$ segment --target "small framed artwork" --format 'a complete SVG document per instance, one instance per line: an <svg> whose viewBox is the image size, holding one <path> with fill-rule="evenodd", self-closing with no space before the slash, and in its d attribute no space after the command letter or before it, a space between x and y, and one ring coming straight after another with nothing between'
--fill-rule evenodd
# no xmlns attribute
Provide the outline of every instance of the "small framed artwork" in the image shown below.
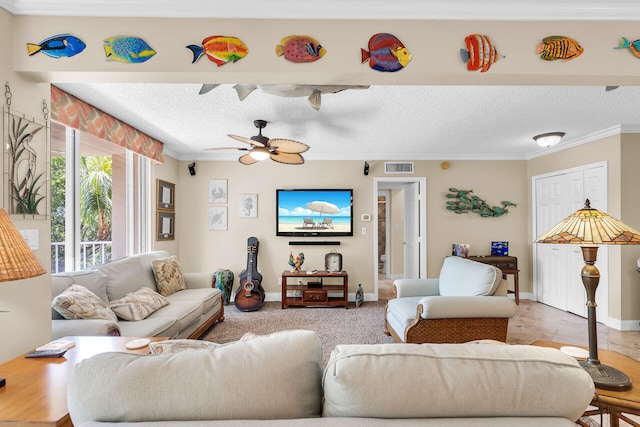
<svg viewBox="0 0 640 427"><path fill-rule="evenodd" d="M175 240L175 212L159 211L161 210L157 211L156 230L156 241Z"/></svg>
<svg viewBox="0 0 640 427"><path fill-rule="evenodd" d="M209 207L209 230L214 231L220 231L227 230L227 207Z"/></svg>
<svg viewBox="0 0 640 427"><path fill-rule="evenodd" d="M223 179L219 180L209 180L209 188L208 186L209 194L209 203L227 203L227 180Z"/></svg>
<svg viewBox="0 0 640 427"><path fill-rule="evenodd" d="M165 181L157 179L157 209L162 210L168 210L172 211L175 210L175 184Z"/></svg>
<svg viewBox="0 0 640 427"><path fill-rule="evenodd" d="M257 218L257 194L240 194L239 203L239 216L242 218Z"/></svg>

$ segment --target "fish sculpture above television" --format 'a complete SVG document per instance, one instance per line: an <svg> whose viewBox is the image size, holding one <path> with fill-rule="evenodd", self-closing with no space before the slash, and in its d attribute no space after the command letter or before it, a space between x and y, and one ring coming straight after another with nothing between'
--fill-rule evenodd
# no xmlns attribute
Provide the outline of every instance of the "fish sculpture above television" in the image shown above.
<svg viewBox="0 0 640 427"><path fill-rule="evenodd" d="M571 60L576 58L582 54L584 50L577 41L569 37L563 36L548 36L543 39L541 43L539 43L536 50L536 54L541 54L541 58L545 60L554 60L561 59L565 61Z"/></svg>
<svg viewBox="0 0 640 427"><path fill-rule="evenodd" d="M460 53L463 61L467 64L467 69L470 71L475 71L480 70L482 73L488 71L491 65L503 57L499 55L497 49L488 36L481 34L470 34L465 39L466 49L460 49Z"/></svg>
<svg viewBox="0 0 640 427"><path fill-rule="evenodd" d="M68 34L59 34L46 38L37 44L31 43L26 44L27 51L29 56L35 55L36 53L41 52L46 55L53 58L70 57L74 56L82 52L86 48L86 44L79 38Z"/></svg>
<svg viewBox="0 0 640 427"><path fill-rule="evenodd" d="M313 62L318 60L326 53L326 49L320 45L318 41L311 37L302 35L291 35L286 37L282 38L281 43L275 47L277 57L278 56L282 56L287 60L296 63L300 63Z"/></svg>
<svg viewBox="0 0 640 427"><path fill-rule="evenodd" d="M157 53L146 41L138 37L124 36L118 37L111 37L104 39L104 49L107 60L112 61L117 61L127 63L141 63L147 61Z"/></svg>
<svg viewBox="0 0 640 427"><path fill-rule="evenodd" d="M385 33L373 34L368 43L368 51L361 48L361 62L363 63L367 61L372 69L383 72L395 72L402 69L408 65L412 58L410 52L398 38L391 34Z"/></svg>
<svg viewBox="0 0 640 427"><path fill-rule="evenodd" d="M197 62L204 53L213 62L217 64L217 66L221 66L229 62L235 62L243 58L248 54L249 50L245 43L238 38L229 36L221 36L217 35L208 37L203 40L201 45L194 44L185 46L193 52L193 59L192 64Z"/></svg>
<svg viewBox="0 0 640 427"><path fill-rule="evenodd" d="M640 58L640 39L630 42L627 38L623 37L621 37L621 41L619 46L618 46L613 49L618 49L629 48L632 54L636 57Z"/></svg>

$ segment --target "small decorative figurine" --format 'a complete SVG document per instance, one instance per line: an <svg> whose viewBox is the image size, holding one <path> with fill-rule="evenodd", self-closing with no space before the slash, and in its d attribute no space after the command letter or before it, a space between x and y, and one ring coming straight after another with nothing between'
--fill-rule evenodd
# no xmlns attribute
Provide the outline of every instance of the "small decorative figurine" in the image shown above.
<svg viewBox="0 0 640 427"><path fill-rule="evenodd" d="M282 39L280 44L276 46L276 56L283 56L287 60L296 63L301 63L317 61L319 59L326 53L326 49L321 46L318 41L311 37L302 35L290 35Z"/></svg>
<svg viewBox="0 0 640 427"><path fill-rule="evenodd" d="M454 188L449 188L450 193L446 195L446 197L456 199L455 201L447 201L446 209L451 210L458 214L471 212L476 213L484 217L497 217L509 213L507 206L512 206L516 207L517 205L508 201L501 201L502 207L495 206L491 207L483 200L477 196L469 194L474 190L461 190Z"/></svg>
<svg viewBox="0 0 640 427"><path fill-rule="evenodd" d="M301 266L303 265L304 261L305 258L304 253L299 253L297 257L294 258L294 257L291 251L289 257L288 261L289 265L293 267L295 272L298 273L301 271Z"/></svg>
<svg viewBox="0 0 640 427"><path fill-rule="evenodd" d="M541 58L545 60L554 60L561 59L565 61L571 60L581 55L584 50L577 41L569 37L563 36L550 36L544 38L541 43L539 43L536 50L536 54L541 54Z"/></svg>
<svg viewBox="0 0 640 427"><path fill-rule="evenodd" d="M384 33L379 33L372 36L368 43L368 51L361 48L361 59L362 63L368 60L370 67L375 70L385 72L393 72L403 69L411 60L411 54L399 39L392 34Z"/></svg>
<svg viewBox="0 0 640 427"><path fill-rule="evenodd" d="M364 296L361 283L360 285L359 283L356 293L355 298L355 305L356 307L360 307L361 306L364 299Z"/></svg>
<svg viewBox="0 0 640 427"><path fill-rule="evenodd" d="M463 62L467 63L467 67L469 71L475 71L480 70L482 73L488 71L491 65L503 57L499 55L495 46L488 36L480 34L470 34L465 39L466 49L460 49L460 52Z"/></svg>

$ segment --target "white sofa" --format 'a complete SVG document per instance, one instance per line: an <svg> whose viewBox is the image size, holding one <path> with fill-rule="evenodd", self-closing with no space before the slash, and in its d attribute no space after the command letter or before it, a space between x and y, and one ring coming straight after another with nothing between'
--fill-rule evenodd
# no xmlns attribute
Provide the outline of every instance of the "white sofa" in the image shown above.
<svg viewBox="0 0 640 427"><path fill-rule="evenodd" d="M507 297L507 283L499 269L491 265L481 263L457 256L445 257L439 278L429 279L403 279L394 281L395 298L389 300L385 312L385 333L390 334L397 342L418 343L459 343L482 339L506 341L508 320L516 314L516 304Z"/></svg>
<svg viewBox="0 0 640 427"><path fill-rule="evenodd" d="M141 337L160 336L171 338L197 338L218 321L224 321L224 307L220 290L213 287L214 282L213 273L183 273L187 288L168 296L169 304L161 308L142 320L132 321L121 320L115 321L103 319L66 319L52 308L52 340L67 336L98 335L107 335ZM82 285L99 297L107 304L143 287L158 291L152 269L152 260L170 257L169 253L161 250L127 257L87 270L53 274L51 290L53 299L74 283Z"/></svg>
<svg viewBox="0 0 640 427"><path fill-rule="evenodd" d="M574 359L555 349L530 346L498 344L406 344L340 345L335 348L324 371L321 367L321 344L316 332L295 329L223 345L213 350L188 350L177 353L145 356L121 353L104 353L79 362L70 379L67 398L71 419L76 427L118 426L122 427L181 426L381 426L454 426L519 427L572 426L583 413L592 399L594 388L591 378Z"/></svg>

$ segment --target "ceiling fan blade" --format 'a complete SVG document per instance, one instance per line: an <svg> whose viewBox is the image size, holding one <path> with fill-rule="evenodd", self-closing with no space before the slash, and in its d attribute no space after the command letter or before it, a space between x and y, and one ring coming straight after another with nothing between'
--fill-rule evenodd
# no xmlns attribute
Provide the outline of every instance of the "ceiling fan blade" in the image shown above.
<svg viewBox="0 0 640 427"><path fill-rule="evenodd" d="M269 145L272 147L277 147L277 151L283 153L302 153L307 151L310 147L306 144L291 140L287 139L278 138L274 138L269 140Z"/></svg>
<svg viewBox="0 0 640 427"><path fill-rule="evenodd" d="M250 149L251 148L239 147L211 147L213 148L208 148L204 150L232 150L230 149L245 151L249 151Z"/></svg>
<svg viewBox="0 0 640 427"><path fill-rule="evenodd" d="M278 163L294 165L304 164L304 158L300 154L294 153L286 153L275 151L270 154L270 158Z"/></svg>
<svg viewBox="0 0 640 427"><path fill-rule="evenodd" d="M264 147L266 146L262 143L258 141L253 140L253 139L240 136L236 135L228 134L229 137L238 141L258 147Z"/></svg>
<svg viewBox="0 0 640 427"><path fill-rule="evenodd" d="M241 164L246 165L250 165L259 162L259 160L254 159L250 154L247 154L240 156L238 160Z"/></svg>

